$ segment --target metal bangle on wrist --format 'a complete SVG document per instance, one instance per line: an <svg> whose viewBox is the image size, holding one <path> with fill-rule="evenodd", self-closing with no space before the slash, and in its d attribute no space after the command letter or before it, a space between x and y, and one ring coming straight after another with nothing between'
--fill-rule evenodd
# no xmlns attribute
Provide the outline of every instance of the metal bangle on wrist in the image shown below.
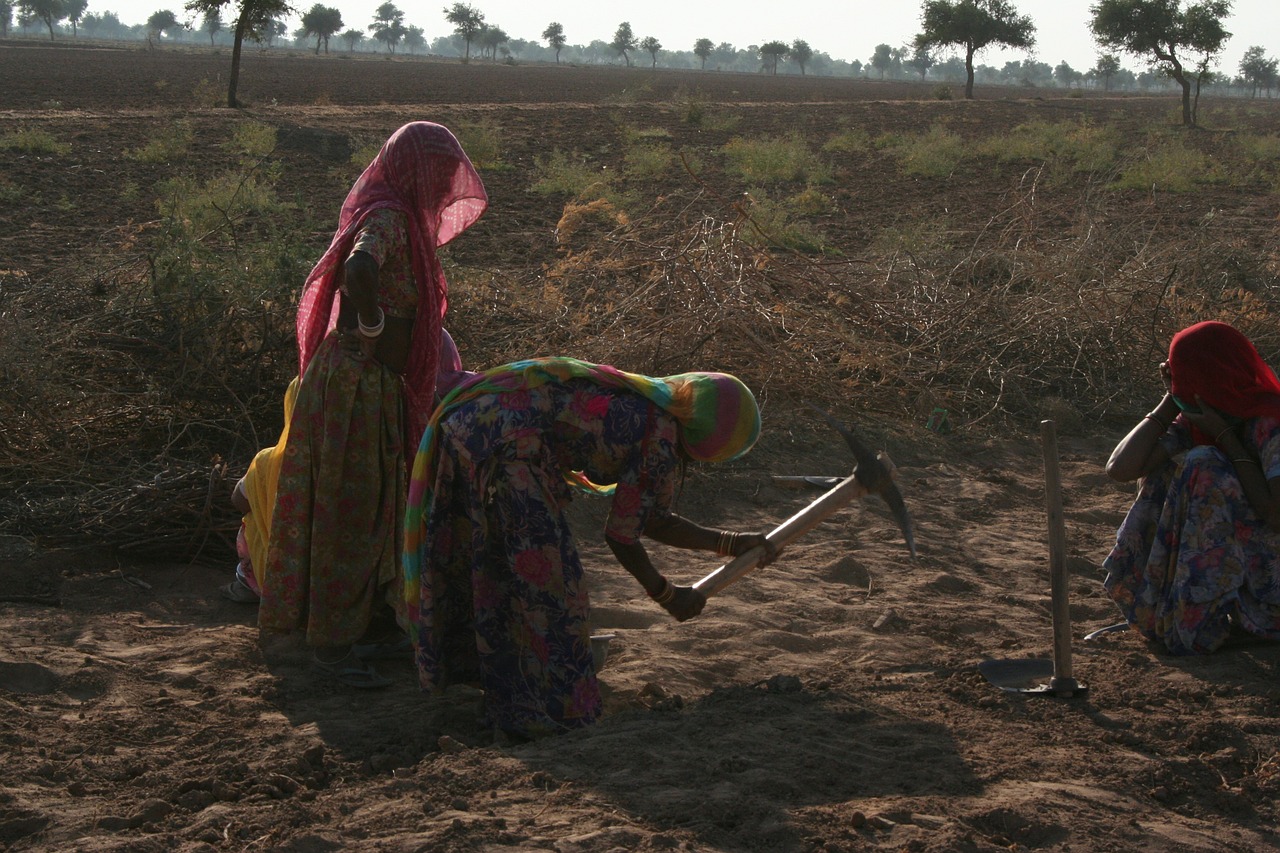
<svg viewBox="0 0 1280 853"><path fill-rule="evenodd" d="M362 318L357 315L358 323L358 331L361 336L368 339L376 339L381 335L385 327L385 313L379 305L378 310L378 319L375 325L370 326L365 324Z"/></svg>

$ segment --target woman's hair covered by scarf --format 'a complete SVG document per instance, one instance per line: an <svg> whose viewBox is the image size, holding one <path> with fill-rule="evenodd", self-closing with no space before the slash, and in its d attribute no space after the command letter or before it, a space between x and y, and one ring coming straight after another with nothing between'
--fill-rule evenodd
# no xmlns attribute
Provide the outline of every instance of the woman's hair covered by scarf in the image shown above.
<svg viewBox="0 0 1280 853"><path fill-rule="evenodd" d="M1195 405L1197 395L1220 412L1239 418L1248 418L1266 415L1280 417L1280 382L1245 335L1225 322L1205 321L1191 326L1177 333L1170 343L1168 362L1174 396L1187 405Z"/></svg>
<svg viewBox="0 0 1280 853"><path fill-rule="evenodd" d="M694 460L709 462L727 461L746 453L758 439L761 423L758 405L751 391L736 377L724 373L701 372L665 377L661 381L671 389L672 399L664 408L682 424L681 440L684 451Z"/></svg>
<svg viewBox="0 0 1280 853"><path fill-rule="evenodd" d="M472 225L487 208L487 194L479 176L453 134L442 125L423 121L408 123L392 134L349 191L341 210L337 229L330 245L307 279L298 311L299 376L303 376L320 343L337 322L339 289L343 266L361 226L372 212L389 207L407 216L414 277L420 295L412 332L412 347L404 377L409 413L409 447L415 447L429 416L440 348L441 322L446 309L447 284L435 251Z"/></svg>

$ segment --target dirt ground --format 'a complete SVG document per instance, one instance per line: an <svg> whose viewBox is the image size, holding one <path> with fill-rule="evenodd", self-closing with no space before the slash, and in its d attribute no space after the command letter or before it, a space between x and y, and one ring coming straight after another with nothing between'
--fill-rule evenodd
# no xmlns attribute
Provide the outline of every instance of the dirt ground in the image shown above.
<svg viewBox="0 0 1280 853"><path fill-rule="evenodd" d="M1076 699L1002 693L976 670L984 659L1052 658L1044 459L1034 425L996 437L960 432L942 436L906 422L887 425L903 494L915 518L919 557L912 561L886 508L875 499L842 512L717 598L697 620L673 624L614 562L601 538L606 503L583 498L572 508L590 580L594 629L616 635L602 679L608 715L593 729L520 746L498 743L476 726L477 695L460 687L437 699L420 694L408 661L382 664L395 686L369 694L339 689L315 676L295 644L259 639L254 608L218 597L231 565L126 562L108 552L43 550L24 537L0 538L0 850L561 851L1124 851L1280 849L1276 803L1280 782L1280 646L1241 640L1209 658L1169 658L1127 631L1083 639L1119 617L1102 591L1099 567L1133 492L1108 481L1101 467L1119 431L1077 425L1059 435L1075 676L1089 691ZM243 92L256 116L351 137L384 134L407 118L499 115L514 170L485 175L494 205L454 257L505 271L546 261L557 213L527 192L527 164L552 141L607 147L618 94L642 79L659 101L682 81L621 71L267 57L247 56ZM7 82L0 127L51 127L75 142L72 168L0 152L8 180L42 188L40 204L0 206L0 285L54 278L66 269L66 255L122 238L128 224L155 216L149 202L102 191L145 180L147 167L117 154L181 110L205 130L239 120L232 111L188 108L191 87L218 74L226 57L0 45L0 78ZM702 523L767 531L821 493L776 482L774 475L845 475L854 463L836 437L815 424L766 407L763 439L743 461L691 473L679 509ZM920 123L922 110L968 111L972 105L900 100L923 90L721 75L698 82L710 102L773 126L834 127L838 117L879 128ZM900 206L923 212L953 204L926 186L885 186L866 177L847 191L848 215L832 232L854 241ZM1102 109L1167 112L1174 104L1136 99L1126 107L991 94L973 123ZM315 203L335 211L345 187L327 186L343 156L310 146L291 153L288 170L315 185ZM655 547L655 560L675 579L691 583L716 567L714 558ZM635 122L656 121L669 104L624 101ZM975 179L959 189L976 209L999 192ZM378 74L349 77L353 66L406 75L383 92Z"/></svg>

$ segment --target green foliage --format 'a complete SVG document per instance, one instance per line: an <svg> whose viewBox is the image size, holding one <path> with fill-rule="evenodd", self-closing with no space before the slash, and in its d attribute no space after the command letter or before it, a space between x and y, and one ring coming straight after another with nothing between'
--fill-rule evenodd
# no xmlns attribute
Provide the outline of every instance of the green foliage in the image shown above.
<svg viewBox="0 0 1280 853"><path fill-rule="evenodd" d="M275 127L259 121L249 120L236 124L231 141L227 143L228 147L239 153L243 160L254 161L263 159L274 153L277 143L277 131Z"/></svg>
<svg viewBox="0 0 1280 853"><path fill-rule="evenodd" d="M1032 121L1018 126L1007 133L985 139L978 147L978 153L994 157L1002 162L1028 162L1039 163L1057 161L1069 163L1074 172L1100 172L1111 168L1115 164L1119 148L1119 134L1112 128L1099 127L1088 123Z"/></svg>
<svg viewBox="0 0 1280 853"><path fill-rule="evenodd" d="M155 164L165 163L185 158L194 140L194 132L191 122L186 120L177 120L161 128L158 134L140 148L125 150L125 157L136 161Z"/></svg>
<svg viewBox="0 0 1280 853"><path fill-rule="evenodd" d="M322 44L327 55L330 38L339 32L344 26L340 10L317 3L301 17L302 31L308 36L315 36L317 40L316 45L317 55Z"/></svg>
<svg viewBox="0 0 1280 853"><path fill-rule="evenodd" d="M889 143L884 146L897 157L905 173L931 177L945 177L953 172L968 153L968 145L960 136L940 125L934 125L926 133Z"/></svg>
<svg viewBox="0 0 1280 853"><path fill-rule="evenodd" d="M682 119L684 123L697 126L701 124L706 115L707 97L698 90L690 90L682 83L672 94L671 102L683 111Z"/></svg>
<svg viewBox="0 0 1280 853"><path fill-rule="evenodd" d="M1197 183L1214 181L1220 177L1220 172L1212 168L1208 157L1196 148L1187 145L1182 139L1166 137L1155 139L1137 155L1134 161L1124 168L1120 177L1114 184L1115 188L1171 192L1188 192L1194 189Z"/></svg>
<svg viewBox="0 0 1280 853"><path fill-rule="evenodd" d="M454 26L454 33L464 39L465 47L464 62L469 60L471 43L485 31L485 14L469 4L455 2L451 8L444 8L445 19Z"/></svg>
<svg viewBox="0 0 1280 853"><path fill-rule="evenodd" d="M653 144L638 144L628 147L624 155L623 173L626 178L633 181L653 180L669 173L673 167L675 156L668 146Z"/></svg>
<svg viewBox="0 0 1280 853"><path fill-rule="evenodd" d="M615 33L610 45L618 54L622 55L628 67L631 65L629 52L638 48L638 41L629 22L624 21L620 24Z"/></svg>
<svg viewBox="0 0 1280 853"><path fill-rule="evenodd" d="M476 120L458 122L452 128L462 147L475 167L480 170L496 171L507 167L502 162L502 132L497 122L489 117Z"/></svg>
<svg viewBox="0 0 1280 853"><path fill-rule="evenodd" d="M30 154L43 154L60 155L68 153L72 147L67 143L59 142L47 131L36 128L22 128L5 133L0 139L0 150L13 150L20 151Z"/></svg>
<svg viewBox="0 0 1280 853"><path fill-rule="evenodd" d="M931 219L907 220L881 228L872 239L870 249L873 254L884 255L909 254L921 260L945 256L952 247L949 222Z"/></svg>
<svg viewBox="0 0 1280 853"><path fill-rule="evenodd" d="M535 158L535 172L537 178L530 188L534 192L544 195L563 194L575 199L611 198L613 194L610 176L602 170L589 164L584 160L572 158L557 147L548 156Z"/></svg>
<svg viewBox="0 0 1280 853"><path fill-rule="evenodd" d="M1251 134L1241 134L1235 138L1235 144L1244 160L1257 169L1266 169L1274 166L1280 162L1280 135L1272 134L1265 135Z"/></svg>
<svg viewBox="0 0 1280 853"><path fill-rule="evenodd" d="M754 185L764 185L783 182L803 181L809 183L828 183L832 181L831 167L811 151L798 132L785 137L768 137L756 139L735 138L723 147L727 170Z"/></svg>
<svg viewBox="0 0 1280 853"><path fill-rule="evenodd" d="M954 92L951 86L946 84L938 84L932 91L932 96L934 100L949 101L954 99Z"/></svg>
<svg viewBox="0 0 1280 853"><path fill-rule="evenodd" d="M822 254L830 249L822 232L798 216L799 212L792 201L778 201L770 198L766 190L759 188L754 188L746 194L746 201L743 209L750 222L741 232L744 242L750 245L772 248L781 248L809 254Z"/></svg>
<svg viewBox="0 0 1280 853"><path fill-rule="evenodd" d="M1035 44L1035 27L1030 17L1019 15L1013 5L1005 0L926 0L922 10L922 31L915 39L915 48L927 50L937 47L957 47L963 49L969 78L966 82L965 98L972 98L973 55L993 45L1017 48L1029 48Z"/></svg>
<svg viewBox="0 0 1280 853"><path fill-rule="evenodd" d="M7 176L0 174L0 205L15 205L27 200L26 194L19 185L12 182Z"/></svg>
<svg viewBox="0 0 1280 853"><path fill-rule="evenodd" d="M192 96L193 104L198 107L221 107L223 102L223 94L219 85L206 78L202 78L192 87Z"/></svg>
<svg viewBox="0 0 1280 853"><path fill-rule="evenodd" d="M365 169L377 156L385 142L384 138L358 138L353 139L352 152L350 160L351 165L356 168L355 172L356 176Z"/></svg>
<svg viewBox="0 0 1280 853"><path fill-rule="evenodd" d="M814 187L806 187L805 189L791 198L789 202L792 209L801 214L808 216L819 216L831 214L835 208L835 204L830 196Z"/></svg>
<svg viewBox="0 0 1280 853"><path fill-rule="evenodd" d="M867 152L872 146L872 142L868 133L861 128L850 128L834 136L824 144L822 150L831 153L841 153L850 154Z"/></svg>
<svg viewBox="0 0 1280 853"><path fill-rule="evenodd" d="M1182 8L1178 0L1100 0L1091 6L1092 16L1090 26L1096 40L1102 46L1120 50L1145 58L1178 82L1182 88L1182 124L1193 127L1196 123L1191 102L1192 80L1197 72L1188 69L1205 68L1211 59L1220 52L1229 36L1221 21L1230 14L1231 3L1227 0L1202 0Z"/></svg>
<svg viewBox="0 0 1280 853"><path fill-rule="evenodd" d="M287 304L314 261L308 223L296 223L286 214L294 209L278 200L271 175L256 171L231 171L202 182L189 176L166 180L158 186L161 228L150 256L152 299L165 309L163 317L181 337L187 354L207 364L222 363L235 348L237 335L261 334L248 327L261 324L265 305ZM248 326L233 331L222 325L234 316L246 317Z"/></svg>
<svg viewBox="0 0 1280 853"><path fill-rule="evenodd" d="M261 175L255 172L228 172L201 183L191 177L178 177L161 182L158 186L157 208L168 224L202 237L219 231L233 232L251 217L275 215L289 208L279 201L274 190L272 173Z"/></svg>
<svg viewBox="0 0 1280 853"><path fill-rule="evenodd" d="M729 133L736 131L742 123L742 115L738 112L723 110L705 111L701 121L701 127L707 131Z"/></svg>
<svg viewBox="0 0 1280 853"><path fill-rule="evenodd" d="M673 138L671 132L665 128L659 127L638 128L625 124L620 124L619 128L623 141L628 145L658 142L669 142Z"/></svg>

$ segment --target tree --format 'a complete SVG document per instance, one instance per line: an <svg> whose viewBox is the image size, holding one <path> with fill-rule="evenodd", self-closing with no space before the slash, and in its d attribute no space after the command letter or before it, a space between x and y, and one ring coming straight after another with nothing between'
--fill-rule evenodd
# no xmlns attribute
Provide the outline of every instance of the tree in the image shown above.
<svg viewBox="0 0 1280 853"><path fill-rule="evenodd" d="M268 48L272 46L275 40L287 33L287 25L281 17L269 16L263 23L246 34L253 42L260 44L266 44Z"/></svg>
<svg viewBox="0 0 1280 853"><path fill-rule="evenodd" d="M563 26L558 22L551 22L542 33L541 37L548 42L548 46L555 50L556 62L558 65L560 61L560 53L566 43L566 39Z"/></svg>
<svg viewBox="0 0 1280 853"><path fill-rule="evenodd" d="M490 56L492 61L497 62L498 48L509 40L509 36L501 27L485 25L478 35L478 42L482 48L482 52Z"/></svg>
<svg viewBox="0 0 1280 853"><path fill-rule="evenodd" d="M1194 127L1197 119L1191 102L1191 76L1197 76L1197 95L1199 87L1199 75L1204 74L1231 34L1222 27L1222 21L1230 12L1231 0L1205 0L1182 7L1179 0L1101 0L1091 7L1093 17L1090 26L1096 40L1100 45L1147 58L1153 65L1174 79L1182 89L1182 118L1184 127ZM1196 70L1189 74L1185 63L1191 63Z"/></svg>
<svg viewBox="0 0 1280 853"><path fill-rule="evenodd" d="M1120 64L1119 59L1115 54L1105 53L1099 56L1094 68L1092 70L1095 75L1104 81L1104 91L1110 91L1111 87L1111 79L1120 69Z"/></svg>
<svg viewBox="0 0 1280 853"><path fill-rule="evenodd" d="M1066 88L1070 88L1082 80L1083 76L1081 72L1077 71L1064 60L1059 65L1054 68L1053 75L1060 85Z"/></svg>
<svg viewBox="0 0 1280 853"><path fill-rule="evenodd" d="M443 11L447 21L454 26L454 32L465 41L464 63L469 61L470 48L472 41L484 30L484 13L468 4L457 2L450 8L445 8Z"/></svg>
<svg viewBox="0 0 1280 853"><path fill-rule="evenodd" d="M368 28L375 39L387 45L389 53L394 54L396 46L406 33L403 21L404 15L392 2L385 2L379 6L375 12L374 21Z"/></svg>
<svg viewBox="0 0 1280 853"><path fill-rule="evenodd" d="M880 79L883 80L887 69L889 68L891 61L891 47L887 44L879 44L875 48L870 64L879 72Z"/></svg>
<svg viewBox="0 0 1280 853"><path fill-rule="evenodd" d="M78 37L78 26L86 11L89 0L64 0L64 10L66 18L72 25L73 29L73 37Z"/></svg>
<svg viewBox="0 0 1280 853"><path fill-rule="evenodd" d="M205 12L200 29L208 33L210 40L211 48L214 44L215 35L223 29L223 23L219 9L210 9Z"/></svg>
<svg viewBox="0 0 1280 853"><path fill-rule="evenodd" d="M1242 57L1239 68L1241 76L1245 82L1251 86L1251 97L1256 97L1260 88L1265 88L1269 92L1275 84L1280 66L1276 58L1267 58L1263 46L1252 46L1247 49Z"/></svg>
<svg viewBox="0 0 1280 853"><path fill-rule="evenodd" d="M165 32L172 32L180 27L174 12L167 10L158 10L147 19L146 26L149 42L154 41L158 42Z"/></svg>
<svg viewBox="0 0 1280 853"><path fill-rule="evenodd" d="M779 41L770 41L760 46L758 50L762 60L769 69L771 74L776 75L777 67L779 60L788 53L789 47L785 42Z"/></svg>
<svg viewBox="0 0 1280 853"><path fill-rule="evenodd" d="M216 10L228 5L238 8L233 35L233 46L228 87L227 107L234 108L239 106L237 99L238 82L243 42L246 37L256 41L262 41L274 20L292 14L294 10L287 0L189 0L185 8L192 13L205 13L212 9Z"/></svg>
<svg viewBox="0 0 1280 853"><path fill-rule="evenodd" d="M354 52L356 45L364 39L364 33L360 30L352 28L347 30L341 34L341 39L347 43L349 52Z"/></svg>
<svg viewBox="0 0 1280 853"><path fill-rule="evenodd" d="M618 27L610 44L615 52L622 55L627 66L630 67L629 51L637 49L637 40L633 33L630 22L623 22Z"/></svg>
<svg viewBox="0 0 1280 853"><path fill-rule="evenodd" d="M912 51L910 55L906 60L906 64L918 73L922 81L926 78L929 68L933 66L935 62L931 52L927 46L921 46L917 45L912 47Z"/></svg>
<svg viewBox="0 0 1280 853"><path fill-rule="evenodd" d="M318 56L322 44L327 55L330 38L341 30L344 25L340 11L336 8L324 6L317 2L301 19L302 27L306 37L314 36L316 40L315 52Z"/></svg>
<svg viewBox="0 0 1280 853"><path fill-rule="evenodd" d="M0 36L4 37L8 37L9 31L13 16L14 5L13 0L0 0Z"/></svg>
<svg viewBox="0 0 1280 853"><path fill-rule="evenodd" d="M1018 15L1016 9L1005 0L925 0L922 13L922 31L915 39L915 47L956 46L964 48L966 77L965 99L972 99L974 76L973 58L976 53L992 45L1020 48L1028 48L1034 45L1034 25L1029 17Z"/></svg>
<svg viewBox="0 0 1280 853"><path fill-rule="evenodd" d="M700 38L695 43L693 50L694 54L701 60L701 67L704 71L707 60L712 54L715 48L712 40L705 38Z"/></svg>
<svg viewBox="0 0 1280 853"><path fill-rule="evenodd" d="M790 60L796 63L800 70L801 76L805 76L805 69L807 64L813 55L813 51L807 41L800 39L795 39L788 51L787 55Z"/></svg>
<svg viewBox="0 0 1280 853"><path fill-rule="evenodd" d="M54 27L67 16L65 0L19 0L18 7L20 16L24 14L30 18L42 21L47 27L51 41L54 41Z"/></svg>
<svg viewBox="0 0 1280 853"><path fill-rule="evenodd" d="M660 42L655 36L646 36L640 43L640 48L651 54L652 62L651 68L656 68L657 53L663 48Z"/></svg>
<svg viewBox="0 0 1280 853"><path fill-rule="evenodd" d="M403 38L404 45L410 54L414 53L416 49L426 46L425 32L423 28L413 25L408 25Z"/></svg>

